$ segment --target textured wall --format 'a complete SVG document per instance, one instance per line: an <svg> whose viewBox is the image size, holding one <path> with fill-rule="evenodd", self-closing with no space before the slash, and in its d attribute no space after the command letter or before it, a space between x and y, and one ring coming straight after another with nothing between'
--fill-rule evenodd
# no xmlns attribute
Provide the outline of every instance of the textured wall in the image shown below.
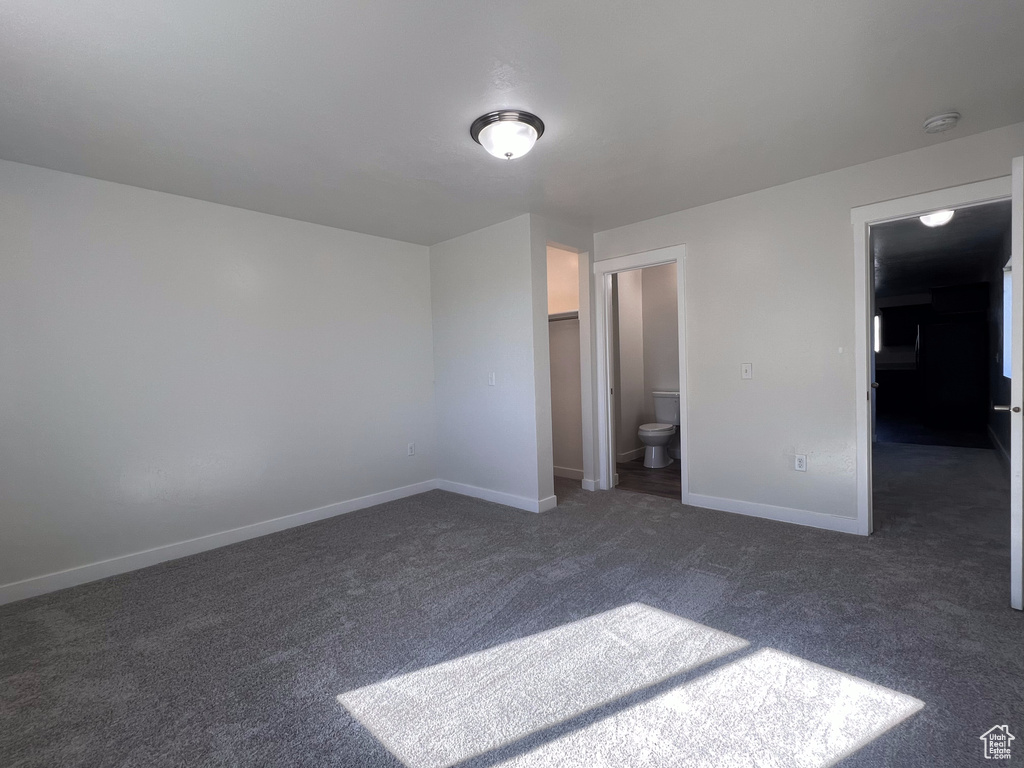
<svg viewBox="0 0 1024 768"><path fill-rule="evenodd" d="M1024 153L1024 123L959 139L938 138L933 146L595 234L596 260L686 243L685 302L689 393L689 480L692 493L856 517L856 403L864 395L856 391L854 360L854 262L851 211L853 207L1010 174L1011 158ZM807 454L808 472L793 471L794 453ZM754 378L747 382L740 379L740 364L753 362Z"/></svg>
<svg viewBox="0 0 1024 768"><path fill-rule="evenodd" d="M578 471L581 479L583 471L583 445L580 360L580 320L564 320L549 323L552 413L553 459L554 467Z"/></svg>
<svg viewBox="0 0 1024 768"><path fill-rule="evenodd" d="M651 420L655 419L652 391L679 391L678 314L676 264L671 263L642 269L644 357L645 410Z"/></svg>
<svg viewBox="0 0 1024 768"><path fill-rule="evenodd" d="M616 438L618 459L631 458L628 453L643 447L638 435L639 425L649 420L645 408L643 307L642 277L640 269L617 274L615 278L614 309L616 324L616 344L613 349L615 372L615 403L618 416L618 428Z"/></svg>
<svg viewBox="0 0 1024 768"><path fill-rule="evenodd" d="M0 584L208 535L434 478L432 360L428 248L12 163L0 163L0 517ZM406 457L407 443L416 442L416 456Z"/></svg>
<svg viewBox="0 0 1024 768"><path fill-rule="evenodd" d="M537 400L535 380L533 283L530 216L526 215L430 247L439 457L438 476L444 480L503 493L527 501L538 501L538 439L536 423ZM540 306L546 339L546 300ZM488 375L494 372L495 385L488 385Z"/></svg>

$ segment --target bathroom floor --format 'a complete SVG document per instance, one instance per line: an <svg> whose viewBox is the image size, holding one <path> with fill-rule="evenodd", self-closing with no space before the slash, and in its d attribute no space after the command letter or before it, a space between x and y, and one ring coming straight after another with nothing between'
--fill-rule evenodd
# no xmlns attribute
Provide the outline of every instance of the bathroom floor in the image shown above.
<svg viewBox="0 0 1024 768"><path fill-rule="evenodd" d="M680 464L678 460L674 460L669 466L658 469L652 469L644 467L642 457L633 461L616 464L619 477L618 490L642 493L680 500L681 492Z"/></svg>

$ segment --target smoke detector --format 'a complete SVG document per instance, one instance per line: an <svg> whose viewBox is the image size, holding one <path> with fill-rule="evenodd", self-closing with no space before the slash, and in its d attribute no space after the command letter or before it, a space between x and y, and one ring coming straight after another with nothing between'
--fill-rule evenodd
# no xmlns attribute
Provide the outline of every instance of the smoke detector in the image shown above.
<svg viewBox="0 0 1024 768"><path fill-rule="evenodd" d="M923 126L926 133L932 134L946 131L951 129L956 126L961 116L957 111L948 112L936 115L926 120Z"/></svg>

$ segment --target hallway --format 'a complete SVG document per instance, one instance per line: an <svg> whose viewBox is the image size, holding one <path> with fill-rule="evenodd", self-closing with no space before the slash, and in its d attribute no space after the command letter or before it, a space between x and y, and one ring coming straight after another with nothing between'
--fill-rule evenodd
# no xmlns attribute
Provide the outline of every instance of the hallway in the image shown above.
<svg viewBox="0 0 1024 768"><path fill-rule="evenodd" d="M874 607L889 614L883 623L887 631L874 639L878 659L900 656L904 665L916 668L922 684L918 690L931 689L930 702L951 708L946 714L926 705L921 720L911 726L919 735L953 727L943 738L965 756L971 754L971 744L988 722L1018 722L1024 703L1021 645L1024 640L1024 616L1009 607L1009 475L996 450L887 443L874 444L874 491L875 533L869 539L873 544L865 572L865 593L880 600Z"/></svg>
<svg viewBox="0 0 1024 768"><path fill-rule="evenodd" d="M874 447L874 485L875 535L913 536L906 544L932 548L955 544L962 556L964 547L978 548L982 560L1008 562L1009 498L1009 475L996 450L988 449L878 442Z"/></svg>

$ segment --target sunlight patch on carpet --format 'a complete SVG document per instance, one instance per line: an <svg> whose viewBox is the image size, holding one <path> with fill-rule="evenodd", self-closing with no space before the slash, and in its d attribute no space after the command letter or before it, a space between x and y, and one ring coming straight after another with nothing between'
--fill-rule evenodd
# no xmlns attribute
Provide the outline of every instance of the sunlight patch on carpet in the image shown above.
<svg viewBox="0 0 1024 768"><path fill-rule="evenodd" d="M602 766L606 768L690 766L694 768L729 766L792 766L802 768L825 768L848 756L921 709L925 704L914 698L772 649L763 649L653 698L497 764L505 768L540 768L570 765Z"/></svg>
<svg viewBox="0 0 1024 768"><path fill-rule="evenodd" d="M540 633L339 695L337 700L393 754L409 768L443 768L480 755L746 647L747 641L646 605L633 603Z"/></svg>

